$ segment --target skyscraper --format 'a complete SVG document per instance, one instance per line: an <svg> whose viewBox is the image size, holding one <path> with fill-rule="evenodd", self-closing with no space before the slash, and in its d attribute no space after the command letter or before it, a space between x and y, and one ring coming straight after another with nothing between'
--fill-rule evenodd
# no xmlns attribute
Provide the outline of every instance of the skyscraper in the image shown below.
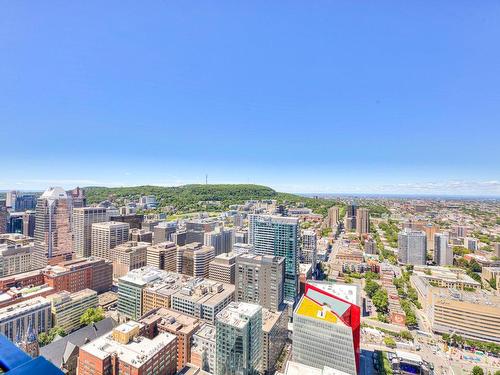
<svg viewBox="0 0 500 375"><path fill-rule="evenodd" d="M426 264L427 254L427 246L426 236L424 232L416 231L406 228L398 234L398 259L402 264L424 265Z"/></svg>
<svg viewBox="0 0 500 375"><path fill-rule="evenodd" d="M123 243L128 241L129 235L129 229L130 227L128 223L116 222L111 221L109 222L95 223L91 225L92 230L91 239L91 255L110 260L110 250Z"/></svg>
<svg viewBox="0 0 500 375"><path fill-rule="evenodd" d="M61 253L66 253L72 249L71 217L70 204L66 193L61 187L49 187L40 197L37 202L35 218L35 231L34 235L35 241L35 251L37 255L37 261L42 266L45 261Z"/></svg>
<svg viewBox="0 0 500 375"><path fill-rule="evenodd" d="M8 213L7 209L6 202L5 200L0 200L0 234L8 233L7 232Z"/></svg>
<svg viewBox="0 0 500 375"><path fill-rule="evenodd" d="M73 226L74 230L73 249L78 256L85 257L89 257L91 254L92 243L91 239L92 229L92 224L106 221L108 220L107 211L105 208L95 207L79 207L73 209Z"/></svg>
<svg viewBox="0 0 500 375"><path fill-rule="evenodd" d="M253 246L254 250L257 255L271 255L280 256L285 258L285 272L284 295L285 299L289 302L294 302L298 293L299 263L299 253L300 235L298 218L266 215L254 215L249 215L249 243Z"/></svg>
<svg viewBox="0 0 500 375"><path fill-rule="evenodd" d="M27 211L23 213L23 234L30 237L34 237L35 225L35 211Z"/></svg>
<svg viewBox="0 0 500 375"><path fill-rule="evenodd" d="M262 365L262 343L263 339L262 324L262 308L258 305L239 302L232 302L216 316L216 375L256 375L260 373Z"/></svg>
<svg viewBox="0 0 500 375"><path fill-rule="evenodd" d="M241 302L256 303L272 311L278 310L283 301L284 288L285 258L276 256L266 255L262 256L250 254L244 254L236 258L236 272L235 276L236 300Z"/></svg>
<svg viewBox="0 0 500 375"><path fill-rule="evenodd" d="M68 195L72 202L72 207L75 208L81 208L86 206L86 195L84 189L77 187L75 189L68 191Z"/></svg>
<svg viewBox="0 0 500 375"><path fill-rule="evenodd" d="M370 229L370 227L369 210L366 208L358 208L356 211L356 231L359 236L369 233Z"/></svg>
<svg viewBox="0 0 500 375"><path fill-rule="evenodd" d="M360 308L357 304L359 292L355 285L332 284L315 282L306 284L305 293L298 304L294 312L294 322L292 355L294 361L317 368L329 367L352 375L356 375L359 370L360 350Z"/></svg>
<svg viewBox="0 0 500 375"><path fill-rule="evenodd" d="M339 207L335 206L332 207L328 209L328 226L331 228L333 228L337 226L340 218L340 212Z"/></svg>
<svg viewBox="0 0 500 375"><path fill-rule="evenodd" d="M11 209L12 211L16 211L16 201L17 191L10 191L6 193L6 207Z"/></svg>
<svg viewBox="0 0 500 375"><path fill-rule="evenodd" d="M439 233L435 233L434 238L434 260L437 265L442 266L449 265L453 265L453 251L451 247L448 243L449 241L449 237L447 234Z"/></svg>
<svg viewBox="0 0 500 375"><path fill-rule="evenodd" d="M210 246L204 246L199 243L191 243L177 248L177 272L186 275L197 277L208 277L209 273L209 264L214 258L214 248Z"/></svg>
<svg viewBox="0 0 500 375"><path fill-rule="evenodd" d="M302 260L305 263L312 263L313 273L315 269L317 261L317 236L315 230L304 230L302 233L302 246L301 250Z"/></svg>

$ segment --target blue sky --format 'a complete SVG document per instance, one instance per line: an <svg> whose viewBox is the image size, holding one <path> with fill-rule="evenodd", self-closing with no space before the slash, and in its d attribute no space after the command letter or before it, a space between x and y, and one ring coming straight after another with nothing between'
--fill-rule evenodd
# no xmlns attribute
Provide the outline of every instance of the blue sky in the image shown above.
<svg viewBox="0 0 500 375"><path fill-rule="evenodd" d="M0 189L42 189L50 185L106 185L111 186L149 184L172 185L203 182L207 173L211 183L257 183L292 192L434 193L500 195L500 1L444 1L274 1L152 1L148 2L110 1L47 2L3 1L0 16L0 123L4 148Z"/></svg>

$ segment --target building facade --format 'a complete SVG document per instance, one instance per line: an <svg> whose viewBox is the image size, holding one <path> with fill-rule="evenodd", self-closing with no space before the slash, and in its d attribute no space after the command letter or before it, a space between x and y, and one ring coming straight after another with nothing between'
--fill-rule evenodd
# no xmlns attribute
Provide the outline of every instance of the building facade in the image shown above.
<svg viewBox="0 0 500 375"><path fill-rule="evenodd" d="M426 265L427 253L427 242L425 233L420 231L412 230L406 227L398 236L398 261L404 264L421 265Z"/></svg>
<svg viewBox="0 0 500 375"><path fill-rule="evenodd" d="M78 256L83 257L87 257L91 256L92 242L91 238L92 232L92 224L96 223L105 222L108 220L107 209L99 207L79 207L73 209L73 249Z"/></svg>
<svg viewBox="0 0 500 375"><path fill-rule="evenodd" d="M108 222L96 223L92 224L91 244L91 255L110 260L110 250L123 243L128 241L130 227L128 223L116 222Z"/></svg>

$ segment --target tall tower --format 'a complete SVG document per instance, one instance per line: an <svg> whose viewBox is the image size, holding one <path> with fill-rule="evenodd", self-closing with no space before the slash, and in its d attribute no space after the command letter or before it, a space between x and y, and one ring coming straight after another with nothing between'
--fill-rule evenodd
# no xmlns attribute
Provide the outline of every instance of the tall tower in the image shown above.
<svg viewBox="0 0 500 375"><path fill-rule="evenodd" d="M369 233L370 229L369 227L370 222L369 217L369 210L366 208L358 208L356 211L356 230L357 234L361 236L365 234Z"/></svg>
<svg viewBox="0 0 500 375"><path fill-rule="evenodd" d="M41 195L37 202L35 218L35 247L36 257L35 261L40 263L39 266L43 267L47 260L61 252L69 252L72 248L71 217L70 205L65 191L60 187L51 187Z"/></svg>

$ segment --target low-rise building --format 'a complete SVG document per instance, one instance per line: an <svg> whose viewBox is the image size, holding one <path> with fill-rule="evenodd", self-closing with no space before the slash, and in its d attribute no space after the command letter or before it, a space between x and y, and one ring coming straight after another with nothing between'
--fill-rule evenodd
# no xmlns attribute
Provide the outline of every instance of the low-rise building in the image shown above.
<svg viewBox="0 0 500 375"><path fill-rule="evenodd" d="M90 289L85 289L77 292L71 293L64 291L48 296L47 298L51 303L51 309L53 325L62 328L67 333L71 332L81 326L80 319L84 312L89 308L95 308L98 304L97 292Z"/></svg>
<svg viewBox="0 0 500 375"><path fill-rule="evenodd" d="M462 269L442 267L422 266L414 266L413 278L425 278L432 286L444 288L450 288L470 290L476 290L481 288L481 284L470 277Z"/></svg>
<svg viewBox="0 0 500 375"><path fill-rule="evenodd" d="M106 375L112 373L137 375L158 374L173 375L177 372L176 343L176 336L168 333L161 333L152 339L139 335L142 325L134 321L130 321L115 328L112 333L104 335L81 347L78 362L78 375Z"/></svg>

